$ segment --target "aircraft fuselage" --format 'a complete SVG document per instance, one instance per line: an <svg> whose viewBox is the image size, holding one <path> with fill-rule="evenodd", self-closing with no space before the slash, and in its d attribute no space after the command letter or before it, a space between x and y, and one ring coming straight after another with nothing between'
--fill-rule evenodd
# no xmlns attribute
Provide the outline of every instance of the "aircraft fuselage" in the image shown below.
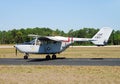
<svg viewBox="0 0 120 84"><path fill-rule="evenodd" d="M60 42L50 41L48 42L49 41L38 44L35 45L35 44L30 45L32 44L25 45L27 44L23 45L25 44L20 44L15 46L20 52L24 53L37 54L54 54L59 53L63 51L67 48L73 43L69 42Z"/></svg>

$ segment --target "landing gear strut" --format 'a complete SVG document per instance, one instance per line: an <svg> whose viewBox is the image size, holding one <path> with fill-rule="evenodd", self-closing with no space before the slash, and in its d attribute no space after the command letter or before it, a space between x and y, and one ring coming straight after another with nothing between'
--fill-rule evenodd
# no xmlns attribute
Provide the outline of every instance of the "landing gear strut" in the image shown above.
<svg viewBox="0 0 120 84"><path fill-rule="evenodd" d="M28 59L29 54L27 52L24 57L24 59Z"/></svg>

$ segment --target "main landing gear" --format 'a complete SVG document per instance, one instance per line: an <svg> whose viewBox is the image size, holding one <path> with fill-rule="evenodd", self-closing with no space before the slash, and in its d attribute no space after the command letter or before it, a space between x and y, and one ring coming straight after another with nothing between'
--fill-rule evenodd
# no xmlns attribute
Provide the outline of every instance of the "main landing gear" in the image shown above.
<svg viewBox="0 0 120 84"><path fill-rule="evenodd" d="M24 57L24 59L28 59L29 55L27 52Z"/></svg>
<svg viewBox="0 0 120 84"><path fill-rule="evenodd" d="M49 54L46 56L47 61L48 60L50 60L51 58ZM52 56L52 60L53 59L56 59L56 55L54 53Z"/></svg>

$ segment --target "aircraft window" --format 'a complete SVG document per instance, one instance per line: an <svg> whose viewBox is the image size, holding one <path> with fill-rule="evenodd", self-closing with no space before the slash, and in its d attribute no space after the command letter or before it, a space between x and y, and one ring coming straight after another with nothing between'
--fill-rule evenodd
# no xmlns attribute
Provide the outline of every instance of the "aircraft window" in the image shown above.
<svg viewBox="0 0 120 84"><path fill-rule="evenodd" d="M47 44L47 41L41 41L41 44Z"/></svg>
<svg viewBox="0 0 120 84"><path fill-rule="evenodd" d="M36 45L49 44L57 44L57 41L53 41L49 40L51 41L46 40L42 40L41 42L41 40L37 40L36 43ZM35 39L29 42L25 42L24 44L33 45L35 44Z"/></svg>
<svg viewBox="0 0 120 84"><path fill-rule="evenodd" d="M34 45L35 44L35 40L33 40L29 42L25 42L22 44Z"/></svg>
<svg viewBox="0 0 120 84"><path fill-rule="evenodd" d="M56 44L58 42L55 41L52 43Z"/></svg>
<svg viewBox="0 0 120 84"><path fill-rule="evenodd" d="M42 40L41 42L40 40L40 44L56 44L58 42L54 41L49 40L51 41L46 40Z"/></svg>
<svg viewBox="0 0 120 84"><path fill-rule="evenodd" d="M29 42L31 43L29 44L34 45L35 44L35 40L33 40Z"/></svg>
<svg viewBox="0 0 120 84"><path fill-rule="evenodd" d="M40 45L41 44L40 40L37 40L36 45Z"/></svg>
<svg viewBox="0 0 120 84"><path fill-rule="evenodd" d="M51 44L55 43L54 44L58 42L54 41L50 41L52 40L48 41L47 42L47 43Z"/></svg>

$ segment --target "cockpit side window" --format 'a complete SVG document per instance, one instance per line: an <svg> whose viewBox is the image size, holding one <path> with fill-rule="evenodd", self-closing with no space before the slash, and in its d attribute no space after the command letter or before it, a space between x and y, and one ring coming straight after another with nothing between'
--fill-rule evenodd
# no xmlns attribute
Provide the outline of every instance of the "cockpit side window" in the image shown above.
<svg viewBox="0 0 120 84"><path fill-rule="evenodd" d="M36 45L41 45L41 41L38 39L37 38Z"/></svg>

